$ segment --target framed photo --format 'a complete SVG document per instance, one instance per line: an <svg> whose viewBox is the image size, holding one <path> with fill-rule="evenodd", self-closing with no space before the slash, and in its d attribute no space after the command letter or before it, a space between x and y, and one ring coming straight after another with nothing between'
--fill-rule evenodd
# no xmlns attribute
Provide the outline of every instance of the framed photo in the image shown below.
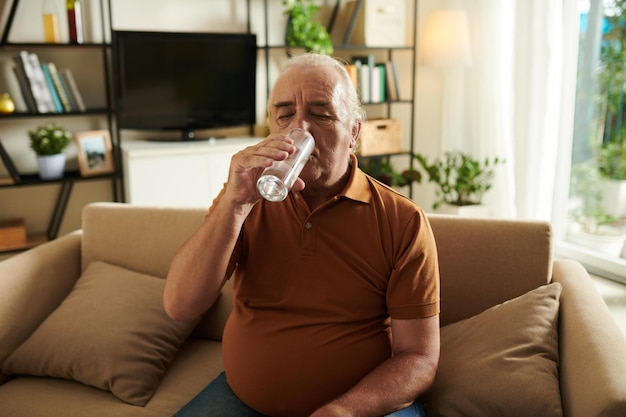
<svg viewBox="0 0 626 417"><path fill-rule="evenodd" d="M100 175L113 172L115 170L110 135L108 130L98 130L96 131L90 131L80 132L75 134L75 139L80 172L82 176L87 176Z"/></svg>

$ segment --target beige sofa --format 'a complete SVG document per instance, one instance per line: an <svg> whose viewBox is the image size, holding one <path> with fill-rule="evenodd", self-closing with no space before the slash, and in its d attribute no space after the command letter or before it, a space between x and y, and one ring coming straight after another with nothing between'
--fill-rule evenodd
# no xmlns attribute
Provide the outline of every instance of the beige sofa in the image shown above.
<svg viewBox="0 0 626 417"><path fill-rule="evenodd" d="M84 208L83 229L0 262L0 402L0 417L73 416L79 417L170 416L221 371L220 336L232 301L229 287L199 325L171 323L158 307L163 280L175 251L203 219L204 210L137 207L113 203L95 203ZM577 262L551 259L551 231L548 224L540 222L479 219L431 215L431 220L440 253L442 305L442 356L436 384L424 399L428 415L535 416L626 416L626 341L584 269Z"/></svg>

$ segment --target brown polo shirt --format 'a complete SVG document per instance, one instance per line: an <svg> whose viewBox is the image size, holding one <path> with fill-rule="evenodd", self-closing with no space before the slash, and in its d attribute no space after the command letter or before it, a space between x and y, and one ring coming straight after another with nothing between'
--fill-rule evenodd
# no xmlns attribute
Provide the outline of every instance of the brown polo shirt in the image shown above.
<svg viewBox="0 0 626 417"><path fill-rule="evenodd" d="M367 176L357 168L354 156L351 178L345 191L311 212L298 192L290 193L285 201L278 203L261 201L253 209L245 223L231 265L238 264L234 276L235 305L225 328L223 343L223 359L228 382L240 399L258 412L274 417L290 417L307 416L318 407L344 393L374 368L390 357L389 318L406 319L429 317L439 313L439 273L435 242L424 212L409 199Z"/></svg>

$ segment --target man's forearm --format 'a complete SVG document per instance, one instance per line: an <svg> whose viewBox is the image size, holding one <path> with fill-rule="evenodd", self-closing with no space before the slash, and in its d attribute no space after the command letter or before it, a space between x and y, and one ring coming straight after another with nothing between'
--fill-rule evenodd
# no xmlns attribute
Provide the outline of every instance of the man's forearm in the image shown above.
<svg viewBox="0 0 626 417"><path fill-rule="evenodd" d="M245 217L228 206L228 201L218 201L204 221L185 244L180 248L173 260L168 273L164 295L164 306L167 313L173 318L180 321L187 321L192 320L204 313L213 303L217 297L225 280L228 263Z"/></svg>
<svg viewBox="0 0 626 417"><path fill-rule="evenodd" d="M434 379L438 361L438 355L426 356L420 353L404 352L389 359L376 368L359 382L356 386L346 393L313 413L311 417L329 417L333 416L350 417L380 417L409 406L423 393L430 387Z"/></svg>

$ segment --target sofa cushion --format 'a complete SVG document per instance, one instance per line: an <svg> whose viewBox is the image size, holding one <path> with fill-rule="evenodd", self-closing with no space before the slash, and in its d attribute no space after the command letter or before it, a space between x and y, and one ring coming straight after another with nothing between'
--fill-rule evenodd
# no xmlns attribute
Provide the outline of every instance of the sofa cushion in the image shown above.
<svg viewBox="0 0 626 417"><path fill-rule="evenodd" d="M161 303L165 280L142 274L103 262L93 262L86 269L71 292L61 304L35 331L30 337L7 358L2 367L3 373L55 377L73 380L111 392L120 399L130 404L142 406L146 404L155 391L166 368L196 323L181 323L171 320L166 314Z"/></svg>
<svg viewBox="0 0 626 417"><path fill-rule="evenodd" d="M434 384L422 399L429 417L444 416L448 417L457 416L501 415L512 416L562 416L559 386L558 363L558 316L561 287L557 282L542 286L523 295L491 308L475 316L441 328L441 357Z"/></svg>

